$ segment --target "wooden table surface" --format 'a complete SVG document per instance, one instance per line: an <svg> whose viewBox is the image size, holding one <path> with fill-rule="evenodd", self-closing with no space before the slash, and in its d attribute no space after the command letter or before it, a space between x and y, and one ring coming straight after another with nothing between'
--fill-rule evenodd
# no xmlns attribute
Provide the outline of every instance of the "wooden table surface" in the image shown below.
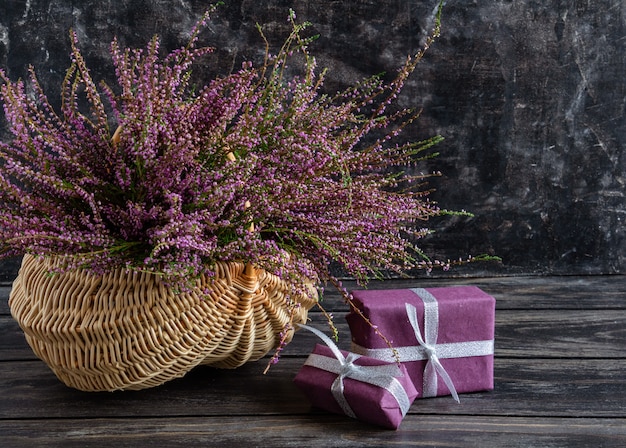
<svg viewBox="0 0 626 448"><path fill-rule="evenodd" d="M0 447L145 447L149 446L214 447L325 447L400 446L497 447L626 447L626 275L577 277L518 277L395 281L371 284L369 288L422 287L461 284L475 285L497 298L495 382L494 391L461 395L460 405L448 397L416 400L398 431L379 429L351 419L313 409L291 381L317 341L315 335L299 332L279 363L264 376L265 360L229 372L200 366L185 377L154 389L135 392L85 393L65 387L29 349L17 324L10 318L7 302L10 285L0 286ZM334 312L340 332L340 346L348 348L350 336L344 316L347 309L336 293L328 292L324 304ZM313 311L312 324L323 329L323 316Z"/></svg>

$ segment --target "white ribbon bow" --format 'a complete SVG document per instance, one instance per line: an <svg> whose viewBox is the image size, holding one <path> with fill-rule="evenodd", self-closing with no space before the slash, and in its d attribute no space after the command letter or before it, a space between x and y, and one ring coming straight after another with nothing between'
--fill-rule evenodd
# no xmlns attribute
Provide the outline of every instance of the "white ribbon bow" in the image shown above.
<svg viewBox="0 0 626 448"><path fill-rule="evenodd" d="M351 352L345 357L332 340L320 331L307 325L299 324L298 326L315 333L331 350L336 358L331 358L313 353L308 358L304 365L315 367L338 375L331 385L331 392L344 413L353 418L357 417L349 405L344 394L344 379L348 378L381 387L391 393L398 403L403 417L405 416L409 409L411 404L406 391L397 378L404 375L397 364L390 364L375 366L361 366L353 363L361 356Z"/></svg>
<svg viewBox="0 0 626 448"><path fill-rule="evenodd" d="M460 404L460 401L455 387L449 375L439 360L437 353L437 348L436 344L438 335L438 311L437 302L428 302L424 301L424 339L422 337L417 319L417 310L412 304L406 303L405 306L410 323L414 330L417 341L424 349L428 360L425 367L423 377L423 397L433 397L437 395L438 377L439 374L450 391L453 398Z"/></svg>

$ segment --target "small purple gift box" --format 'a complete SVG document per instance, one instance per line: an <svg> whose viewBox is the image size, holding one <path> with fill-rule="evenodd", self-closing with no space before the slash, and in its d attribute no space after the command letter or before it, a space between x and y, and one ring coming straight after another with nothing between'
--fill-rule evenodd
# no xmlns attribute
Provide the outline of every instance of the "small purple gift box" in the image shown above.
<svg viewBox="0 0 626 448"><path fill-rule="evenodd" d="M395 362L391 363L340 350L335 346L331 348L317 344L305 363L296 375L294 382L310 401L312 405L330 412L341 414L390 429L397 429L417 395L417 392L404 367Z"/></svg>
<svg viewBox="0 0 626 448"><path fill-rule="evenodd" d="M456 287L397 289L391 290L357 290L352 292L355 305L391 343L393 351L366 321L353 310L347 317L352 335L352 351L364 355L389 362L399 359L406 368L421 397L431 397L451 394L458 401L458 393L493 389L493 370L495 299L475 286L454 286Z"/></svg>

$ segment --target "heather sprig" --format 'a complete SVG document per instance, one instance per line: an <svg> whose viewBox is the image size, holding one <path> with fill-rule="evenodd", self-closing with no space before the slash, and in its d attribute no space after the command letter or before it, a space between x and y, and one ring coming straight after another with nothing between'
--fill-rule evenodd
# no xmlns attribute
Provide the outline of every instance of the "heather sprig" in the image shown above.
<svg viewBox="0 0 626 448"><path fill-rule="evenodd" d="M296 22L294 13L289 14L292 32L274 56L260 26L267 53L260 67L245 61L239 71L193 86L191 71L197 59L208 57L213 49L197 46L200 32L209 19L210 10L197 24L187 45L162 57L159 38L153 38L144 49L123 49L115 39L110 47L117 86L94 82L80 50L76 34L70 33L72 63L63 82L60 112L53 109L31 68L29 81L11 81L1 69L3 108L14 139L0 144L0 232L2 257L27 253L65 255L66 269L83 268L98 274L115 267L158 273L173 284L182 285L205 273L209 275L216 260L250 262L282 277L302 291L306 279L331 280L330 264L337 261L346 272L363 281L387 273L447 264L427 259L415 243L429 232L422 223L444 212L430 200L424 182L431 174L409 176L403 170L432 155L428 150L441 139L437 137L420 142L395 143L401 132L419 116L411 109L394 110L393 105L424 51L406 59L393 80L387 82L375 75L333 95L324 92L324 70L319 71L309 49L315 37L303 37L309 24ZM426 45L438 34L438 25ZM292 75L294 64L302 69Z"/></svg>

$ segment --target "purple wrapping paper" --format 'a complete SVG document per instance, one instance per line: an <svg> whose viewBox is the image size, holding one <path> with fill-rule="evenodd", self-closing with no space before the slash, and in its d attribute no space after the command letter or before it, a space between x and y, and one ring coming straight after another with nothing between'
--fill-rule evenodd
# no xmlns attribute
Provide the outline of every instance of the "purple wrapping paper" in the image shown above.
<svg viewBox="0 0 626 448"><path fill-rule="evenodd" d="M348 378L344 378L344 395L348 403L359 420L391 429L397 429L404 416L396 399L386 390L380 387ZM307 397L313 406L337 414L345 414L331 392L331 385L339 375L305 364L296 375L294 382L297 386ZM406 392L411 404L417 396L417 392L404 367L399 366L403 376L396 378ZM384 365L389 363L361 355L354 363L355 365L368 366ZM335 359L331 349L318 343L312 353ZM342 355L347 356L348 352L341 351Z"/></svg>
<svg viewBox="0 0 626 448"><path fill-rule="evenodd" d="M494 341L495 299L475 286L455 286L457 287L425 288L434 297L438 305L439 319L437 345L452 343L474 341ZM419 346L415 333L407 315L406 302L414 305L417 310L417 320L420 330L424 335L424 303L412 289L397 289L395 290L360 290L352 291L355 304L363 313L391 342L395 348L415 346ZM488 355L444 359L438 352L438 359L452 381L457 392L462 393L493 389L493 352ZM347 318L352 335L353 351L360 353L359 346L369 349L389 349L384 340L355 312L351 311ZM400 359L407 370L420 396L424 398L424 371L427 361L423 360L407 362ZM438 373L437 378L436 396L450 395L450 391ZM367 352L368 356L379 357L375 353Z"/></svg>

